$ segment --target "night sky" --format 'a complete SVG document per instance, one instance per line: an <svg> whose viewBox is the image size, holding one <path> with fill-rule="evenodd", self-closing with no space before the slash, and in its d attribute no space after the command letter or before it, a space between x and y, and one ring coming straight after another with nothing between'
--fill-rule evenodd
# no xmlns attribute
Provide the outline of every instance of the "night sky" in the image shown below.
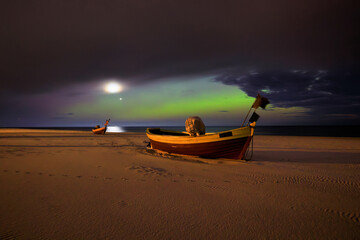
<svg viewBox="0 0 360 240"><path fill-rule="evenodd" d="M183 125L188 116L199 115L207 125L239 125L258 92L272 101L266 111L259 110L261 125L349 125L360 124L360 88L358 7L355 1L314 0L292 1L286 0L224 1L148 1L140 0L118 1L95 1L16 0L2 2L0 9L0 127L61 126L91 126L102 123L107 118L111 118L111 125L126 126ZM117 93L104 92L104 87L109 82L116 82L122 85L122 91Z"/></svg>

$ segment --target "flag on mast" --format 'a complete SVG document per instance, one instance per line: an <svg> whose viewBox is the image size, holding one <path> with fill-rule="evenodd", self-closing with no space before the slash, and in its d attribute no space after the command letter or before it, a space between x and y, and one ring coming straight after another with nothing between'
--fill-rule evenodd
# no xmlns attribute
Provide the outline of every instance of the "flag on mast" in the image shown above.
<svg viewBox="0 0 360 240"><path fill-rule="evenodd" d="M259 94L258 93L255 101L252 106L252 108L257 109L259 107L263 108L264 110L266 107L270 102L267 98L263 97Z"/></svg>

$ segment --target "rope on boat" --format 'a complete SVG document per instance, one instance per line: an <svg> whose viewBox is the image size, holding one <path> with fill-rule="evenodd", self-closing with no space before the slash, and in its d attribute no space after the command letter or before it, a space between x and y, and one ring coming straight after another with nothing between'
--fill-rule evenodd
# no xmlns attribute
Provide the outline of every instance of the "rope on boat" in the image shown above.
<svg viewBox="0 0 360 240"><path fill-rule="evenodd" d="M252 159L253 155L253 143L254 135L251 140L251 153L249 158L247 160L247 156L249 152L250 146L246 151L244 157L245 162L246 161L250 161Z"/></svg>

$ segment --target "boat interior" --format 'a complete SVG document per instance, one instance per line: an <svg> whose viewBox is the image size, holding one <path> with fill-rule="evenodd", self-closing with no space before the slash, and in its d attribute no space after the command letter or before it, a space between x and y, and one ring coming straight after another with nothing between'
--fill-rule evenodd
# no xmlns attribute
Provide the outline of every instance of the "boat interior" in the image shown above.
<svg viewBox="0 0 360 240"><path fill-rule="evenodd" d="M149 128L148 131L153 134L159 135L163 135L178 136L188 136L190 135L186 132L173 131L160 129L161 128Z"/></svg>
<svg viewBox="0 0 360 240"><path fill-rule="evenodd" d="M165 130L158 128L148 128L147 131L152 134L158 135L169 136L191 136L190 134L186 132L174 131L169 130ZM227 131L219 133L206 133L203 135L198 136L196 137L207 136L217 134L219 134L220 138L222 137L226 137L231 136L233 135L231 130Z"/></svg>

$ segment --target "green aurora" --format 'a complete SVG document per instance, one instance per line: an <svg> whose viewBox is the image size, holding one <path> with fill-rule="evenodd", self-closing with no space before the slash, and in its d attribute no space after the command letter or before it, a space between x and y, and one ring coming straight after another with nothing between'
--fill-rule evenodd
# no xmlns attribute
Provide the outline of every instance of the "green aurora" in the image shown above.
<svg viewBox="0 0 360 240"><path fill-rule="evenodd" d="M114 94L108 94L104 93L98 95L90 101L82 101L61 110L65 112L75 112L73 120L90 119L100 121L106 118L111 118L113 123L130 126L141 125L182 125L187 117L192 116L200 116L207 125L240 125L243 118L249 109L255 99L247 95L237 87L225 85L221 83L213 81L211 76L194 80L182 81L175 79L172 81L161 81L148 85L125 87L125 91ZM298 108L284 109L272 107L270 111L261 111L261 116L266 116L267 124L278 117L277 116L285 113L287 118L297 117L305 112L303 109Z"/></svg>

